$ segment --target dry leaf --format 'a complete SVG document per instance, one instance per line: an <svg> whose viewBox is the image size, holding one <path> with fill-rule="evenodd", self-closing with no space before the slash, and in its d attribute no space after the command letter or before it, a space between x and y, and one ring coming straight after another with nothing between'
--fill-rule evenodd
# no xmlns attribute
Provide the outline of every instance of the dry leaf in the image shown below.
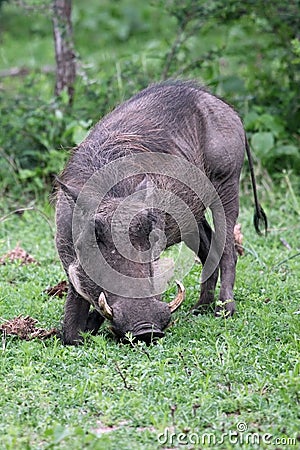
<svg viewBox="0 0 300 450"><path fill-rule="evenodd" d="M21 248L18 243L17 246L12 250L3 255L0 259L0 265L4 265L8 263L11 263L15 261L19 261L22 263L20 264L25 264L38 263L35 259L22 248Z"/></svg>
<svg viewBox="0 0 300 450"><path fill-rule="evenodd" d="M242 255L244 254L243 243L243 235L241 231L241 224L236 224L234 228L234 233L235 247L237 254L241 256Z"/></svg>
<svg viewBox="0 0 300 450"><path fill-rule="evenodd" d="M63 280L56 285L48 288L44 291L48 296L52 296L52 297L56 296L60 298L62 298L67 291L68 289L68 285L67 281Z"/></svg>
<svg viewBox="0 0 300 450"><path fill-rule="evenodd" d="M34 338L45 339L57 334L57 330L53 328L53 329L48 330L36 327L37 320L29 316L24 317L21 315L10 320L6 320L0 327L0 330L4 332L8 335L17 335L19 338L27 340L34 339Z"/></svg>

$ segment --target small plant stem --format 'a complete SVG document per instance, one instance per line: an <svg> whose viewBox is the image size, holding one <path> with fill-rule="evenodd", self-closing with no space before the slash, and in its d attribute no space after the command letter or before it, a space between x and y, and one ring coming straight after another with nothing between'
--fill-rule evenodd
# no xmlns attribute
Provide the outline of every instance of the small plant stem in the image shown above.
<svg viewBox="0 0 300 450"><path fill-rule="evenodd" d="M115 365L116 369L122 380L124 384L125 389L130 390L132 390L131 386L128 385L126 379L126 378L119 366L118 363L115 363Z"/></svg>

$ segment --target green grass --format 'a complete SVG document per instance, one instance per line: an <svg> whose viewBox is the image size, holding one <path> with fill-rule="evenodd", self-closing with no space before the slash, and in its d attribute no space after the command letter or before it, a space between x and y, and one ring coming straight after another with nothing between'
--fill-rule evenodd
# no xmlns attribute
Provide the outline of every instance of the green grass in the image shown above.
<svg viewBox="0 0 300 450"><path fill-rule="evenodd" d="M20 449L89 449L98 450L178 448L199 448L240 449L271 448L298 448L299 444L299 315L294 313L299 310L300 287L299 283L300 257L289 258L299 252L300 237L299 217L294 207L295 199L287 191L286 197L277 198L276 204L269 204L270 233L267 239L257 237L252 228L252 211L242 207L240 218L243 226L244 244L248 251L239 259L235 293L238 311L232 320L216 319L211 312L197 317L190 314L189 309L197 299L199 286L199 266L195 266L185 280L187 298L181 309L175 314L174 323L167 331L165 337L156 345L122 345L113 339L107 326L103 327L97 336L86 335L84 344L79 347L64 347L57 336L45 341L23 341L16 337L8 336L2 338L1 363L0 405L2 413L0 429L0 448L5 450ZM34 211L27 211L22 216L12 215L0 224L0 255L13 248L18 242L39 261L39 265L22 266L15 263L0 266L0 317L7 320L20 314L37 318L39 326L47 328L60 327L64 300L56 298L49 299L43 292L47 286L55 284L64 277L54 246L53 231L41 215ZM284 238L291 246L291 251L282 245L280 238ZM204 433L212 434L202 444ZM244 433L237 433L244 425L248 428ZM287 441L295 437L297 445ZM276 438L276 446L268 444Z"/></svg>

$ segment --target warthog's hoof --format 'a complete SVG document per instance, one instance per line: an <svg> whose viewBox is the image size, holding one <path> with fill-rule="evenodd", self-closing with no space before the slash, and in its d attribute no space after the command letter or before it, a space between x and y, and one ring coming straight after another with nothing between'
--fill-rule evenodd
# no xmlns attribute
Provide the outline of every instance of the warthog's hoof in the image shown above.
<svg viewBox="0 0 300 450"><path fill-rule="evenodd" d="M215 316L218 317L227 318L232 317L236 309L235 304L235 302L231 299L229 299L223 302L221 301L218 301L215 309Z"/></svg>
<svg viewBox="0 0 300 450"><path fill-rule="evenodd" d="M83 338L81 335L72 333L68 333L67 331L63 329L61 335L61 339L64 345L79 345L83 343Z"/></svg>

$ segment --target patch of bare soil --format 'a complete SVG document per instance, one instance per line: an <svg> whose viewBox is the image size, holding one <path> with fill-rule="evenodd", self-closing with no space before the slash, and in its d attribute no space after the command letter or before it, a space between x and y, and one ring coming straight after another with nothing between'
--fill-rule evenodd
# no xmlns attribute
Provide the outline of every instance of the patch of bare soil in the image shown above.
<svg viewBox="0 0 300 450"><path fill-rule="evenodd" d="M17 335L20 339L30 340L36 338L40 339L44 339L48 338L57 334L59 332L55 328L48 330L41 328L36 327L37 320L29 316L24 317L21 315L9 320L5 320L5 322L0 326L0 330L7 335Z"/></svg>
<svg viewBox="0 0 300 450"><path fill-rule="evenodd" d="M21 247L20 247L18 243L17 246L12 250L3 255L0 259L0 265L4 265L8 263L11 263L15 261L20 261L22 265L23 264L29 264L34 263L38 264L37 260L34 258Z"/></svg>
<svg viewBox="0 0 300 450"><path fill-rule="evenodd" d="M122 421L120 422L116 425L106 425L100 421L98 421L97 424L97 428L93 429L94 433L100 436L101 434L110 433L117 430L122 428L123 427L130 427L129 422L127 421ZM136 431L139 432L149 431L155 433L156 429L155 428L151 426L152 427L140 427L136 428Z"/></svg>

